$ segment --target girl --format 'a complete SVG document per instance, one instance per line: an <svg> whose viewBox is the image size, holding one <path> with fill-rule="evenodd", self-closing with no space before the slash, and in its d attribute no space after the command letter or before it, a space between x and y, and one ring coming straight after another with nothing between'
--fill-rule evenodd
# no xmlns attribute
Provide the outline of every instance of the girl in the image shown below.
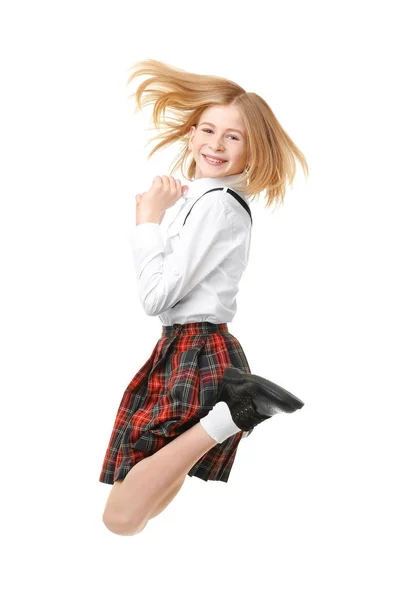
<svg viewBox="0 0 411 600"><path fill-rule="evenodd" d="M308 169L304 156L281 127L267 103L259 96L224 78L189 73L156 60L146 60L135 64L128 82L141 75L152 75L134 92L137 110L152 102L155 127L163 126L162 140L150 153L174 142L180 142L183 146L170 173L181 167L183 175L188 160L186 185L171 175L156 176L149 191L136 195L136 224L129 233L137 277L139 298L147 315L160 317L162 331L151 355L126 388L118 410L99 480L112 486L103 514L103 522L110 531L122 535L133 535L143 530L148 521L163 511L181 488L187 474L201 479L227 482L240 440L251 433L255 426L279 412L292 412L304 405L300 400L271 381L252 374L241 344L229 331L227 325L236 315L236 294L249 257L252 223L249 198L266 191L267 205L283 203L287 179L290 184L294 180L297 158L307 175ZM162 222L165 212L181 199L180 209L165 231ZM166 111L174 114L174 120L167 119Z"/></svg>

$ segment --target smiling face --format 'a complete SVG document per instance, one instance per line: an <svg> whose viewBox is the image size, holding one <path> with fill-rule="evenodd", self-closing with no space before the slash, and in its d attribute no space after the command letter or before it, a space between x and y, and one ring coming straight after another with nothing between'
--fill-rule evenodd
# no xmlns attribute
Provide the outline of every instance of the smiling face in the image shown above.
<svg viewBox="0 0 411 600"><path fill-rule="evenodd" d="M190 130L189 148L192 152L196 165L195 179L206 177L223 177L242 173L246 166L246 133L243 119L238 109L231 105L214 105L205 109L201 115L197 126L192 126ZM204 155L215 157L224 162L218 163L208 162Z"/></svg>

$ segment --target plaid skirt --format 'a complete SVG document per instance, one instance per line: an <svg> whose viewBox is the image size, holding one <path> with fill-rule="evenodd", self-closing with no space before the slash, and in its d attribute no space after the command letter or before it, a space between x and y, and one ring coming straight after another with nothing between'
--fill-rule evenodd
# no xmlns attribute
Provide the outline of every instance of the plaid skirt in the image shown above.
<svg viewBox="0 0 411 600"><path fill-rule="evenodd" d="M112 484L118 479L123 479L136 463L151 455L195 424L212 409L216 401L224 369L231 365L250 374L250 368L241 344L228 330L227 323L214 324L206 321L162 326L162 334L155 346L150 357L133 378L125 390L119 406L99 478L102 483ZM209 449L193 466L187 474L205 480L217 480L227 482L243 432L241 431Z"/></svg>

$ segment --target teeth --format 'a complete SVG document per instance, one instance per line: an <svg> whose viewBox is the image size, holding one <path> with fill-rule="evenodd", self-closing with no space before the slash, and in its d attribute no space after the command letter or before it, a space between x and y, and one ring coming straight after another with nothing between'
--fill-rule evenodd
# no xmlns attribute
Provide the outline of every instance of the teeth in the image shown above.
<svg viewBox="0 0 411 600"><path fill-rule="evenodd" d="M212 162L219 163L225 162L221 160L217 160L207 156L206 158Z"/></svg>

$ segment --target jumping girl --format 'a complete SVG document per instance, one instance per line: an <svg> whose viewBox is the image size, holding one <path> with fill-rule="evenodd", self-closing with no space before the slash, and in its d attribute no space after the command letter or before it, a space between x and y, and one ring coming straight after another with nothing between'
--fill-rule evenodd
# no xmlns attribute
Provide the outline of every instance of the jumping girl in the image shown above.
<svg viewBox="0 0 411 600"><path fill-rule="evenodd" d="M187 474L201 479L227 482L240 440L252 432L255 426L277 413L292 413L304 404L291 393L263 377L252 374L241 344L229 331L227 325L236 315L236 297L241 277L248 263L252 226L250 199L265 191L268 205L283 203L287 181L291 184L295 176L297 159L308 176L308 168L304 156L282 128L269 106L261 97L224 78L186 72L156 60L146 60L135 64L127 83L142 75L152 76L140 84L134 94L137 110L152 102L155 128L165 130L153 139L164 138L150 153L148 158L161 147L177 142L183 145L169 176L156 176L149 190L136 196L136 225L129 234L136 272L139 298L146 314L160 317L162 331L150 357L127 386L118 409L99 480L112 486L103 514L103 522L111 532L121 535L133 535L143 530L148 521L162 512L182 487ZM166 211L181 199L180 209L165 231L161 224ZM171 176L179 166L187 185Z"/></svg>

